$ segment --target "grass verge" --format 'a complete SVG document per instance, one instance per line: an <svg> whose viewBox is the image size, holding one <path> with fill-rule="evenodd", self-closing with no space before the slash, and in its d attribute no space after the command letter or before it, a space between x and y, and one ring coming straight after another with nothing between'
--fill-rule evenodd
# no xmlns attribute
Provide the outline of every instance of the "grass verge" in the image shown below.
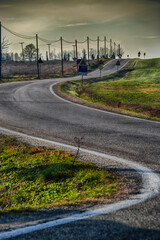
<svg viewBox="0 0 160 240"><path fill-rule="evenodd" d="M64 97L69 96L69 99L80 103L106 110L129 115L149 119L156 120L160 121L160 59L150 59L146 60L134 59L129 63L127 67L116 73L109 76L103 77L101 81L98 79L93 79L85 80L85 84L82 86L80 85L80 81L75 81L62 83L55 87L56 91Z"/></svg>
<svg viewBox="0 0 160 240"><path fill-rule="evenodd" d="M73 155L58 150L41 147L36 147L21 143L12 138L0 135L0 209L0 213L4 213L12 211L33 210L43 209L69 205L75 205L106 202L110 198L115 197L121 193L124 186L124 180L112 173L112 174L106 170L97 167L91 163L78 161Z"/></svg>
<svg viewBox="0 0 160 240"><path fill-rule="evenodd" d="M7 75L3 76L1 81L0 82L1 83L14 82L25 81L40 80L47 79L62 78L62 77L64 78L73 77L77 75L76 71L75 73L71 73L65 74L62 76L62 75L57 73L57 74L48 75L46 74L40 75L40 79L38 79L36 75Z"/></svg>

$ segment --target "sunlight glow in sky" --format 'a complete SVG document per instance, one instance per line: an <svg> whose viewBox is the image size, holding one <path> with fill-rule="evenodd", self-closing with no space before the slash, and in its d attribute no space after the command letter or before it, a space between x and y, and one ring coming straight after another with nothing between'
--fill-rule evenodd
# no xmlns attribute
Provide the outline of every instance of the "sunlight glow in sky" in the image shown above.
<svg viewBox="0 0 160 240"><path fill-rule="evenodd" d="M160 0L98 0L44 0L0 0L0 19L3 25L16 32L27 35L34 35L37 33L42 37L46 39L57 39L61 36L70 41L78 40L81 41L85 40L87 36L96 39L98 35L102 40L105 35L108 39L112 38L116 42L121 44L125 52L125 56L129 54L132 57L137 57L137 51L146 52L148 58L160 57ZM17 40L13 39L13 43ZM4 30L4 35L6 34Z"/></svg>

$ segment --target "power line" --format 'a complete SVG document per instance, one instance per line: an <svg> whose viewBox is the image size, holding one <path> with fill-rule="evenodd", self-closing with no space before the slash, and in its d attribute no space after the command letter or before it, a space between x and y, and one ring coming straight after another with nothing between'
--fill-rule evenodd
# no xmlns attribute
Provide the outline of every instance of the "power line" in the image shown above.
<svg viewBox="0 0 160 240"><path fill-rule="evenodd" d="M65 46L63 47L67 47L66 48L73 45L74 44L76 43L74 42L70 43L72 42L68 43L65 42ZM64 41L63 42L64 44Z"/></svg>
<svg viewBox="0 0 160 240"><path fill-rule="evenodd" d="M9 32L14 35L21 38L28 39L35 39L35 36L29 36L18 33L13 31L1 24L2 27ZM54 43L60 42L61 40L62 39L54 40L50 40L40 37L38 37L38 39L44 42L49 44ZM74 44L75 42L70 41L63 39L62 40L64 42L70 44ZM77 41L77 43L82 44L87 42L87 39L83 41ZM97 41L97 39L93 39L89 38L90 41L95 42ZM104 42L104 40L99 39L99 42ZM107 42L109 43L110 41L106 39L106 43Z"/></svg>
<svg viewBox="0 0 160 240"><path fill-rule="evenodd" d="M82 41L77 41L77 43L82 44L87 42L87 38L86 40L81 42Z"/></svg>
<svg viewBox="0 0 160 240"><path fill-rule="evenodd" d="M45 43L46 46L47 43L49 52L50 54L50 44L51 46L56 48L60 48L61 50L62 68L62 75L63 73L63 50L64 48L68 48L70 44L75 44L76 48L77 55L78 55L78 49L77 44L83 44L87 43L88 59L89 61L89 53L90 55L89 48L90 44L94 44L92 42L98 43L97 44L97 58L99 58L100 52L100 42L103 42L104 44L104 54L106 57L106 53L108 57L108 50L110 50L110 58L112 55L113 50L112 43L112 39L106 39L106 37L103 38L105 39L100 39L99 37L96 39L92 39L88 37L83 41L76 41L78 40L72 42L62 38L62 37L56 40L50 40L40 37L36 34L36 36L29 36L15 32L5 26L1 24L2 29L3 28L10 33L17 37L19 37L25 39L35 39L36 37L36 43L38 46L38 39L39 40ZM116 49L116 47L119 48L119 45L114 42L114 53ZM23 46L24 42L19 42L20 45L21 43L22 51L22 57L23 55ZM55 46L51 44L60 43L60 46ZM108 42L110 46L109 47L105 46L108 45ZM9 44L12 45L16 45L17 43L13 44ZM39 45L39 46L43 46L45 45ZM82 48L82 46L78 46L81 48ZM78 56L76 56L77 59Z"/></svg>
<svg viewBox="0 0 160 240"><path fill-rule="evenodd" d="M76 42L71 42L63 39L62 38L63 42L71 44L74 44Z"/></svg>
<svg viewBox="0 0 160 240"><path fill-rule="evenodd" d="M33 39L36 37L34 36L29 36L21 34L20 34L9 29L3 25L1 25L5 30L18 37L26 39Z"/></svg>
<svg viewBox="0 0 160 240"><path fill-rule="evenodd" d="M61 39L55 40L49 40L39 37L39 41L40 40L46 43L51 43L49 44L54 43L61 41L59 40Z"/></svg>
<svg viewBox="0 0 160 240"><path fill-rule="evenodd" d="M95 42L98 40L96 38L94 41L94 39L89 38L90 41Z"/></svg>

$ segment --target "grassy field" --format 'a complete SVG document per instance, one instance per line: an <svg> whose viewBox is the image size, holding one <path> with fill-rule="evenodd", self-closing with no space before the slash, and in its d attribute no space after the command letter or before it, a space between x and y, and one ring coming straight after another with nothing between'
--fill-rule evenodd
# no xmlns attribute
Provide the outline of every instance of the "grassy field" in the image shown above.
<svg viewBox="0 0 160 240"><path fill-rule="evenodd" d="M133 59L126 68L122 70L115 74L102 78L102 81L97 79L85 80L85 84L81 86L79 81L63 83L58 87L58 91L59 91L72 97L77 98L94 105L103 107L103 109L120 113L127 114L139 117L156 120L160 120L160 59L146 59L148 60Z"/></svg>
<svg viewBox="0 0 160 240"><path fill-rule="evenodd" d="M3 62L2 65L2 80L0 83L17 81L36 80L37 78L37 63L35 62ZM44 61L40 66L40 75L41 79L59 78L62 77L61 68L61 61L59 60L53 60L55 61L50 61L48 62ZM64 69L63 67L64 72L63 77L69 77L76 76L77 74L77 66L76 61L64 61ZM97 61L98 60L90 60L88 67L88 72L95 70L99 65ZM103 59L105 63L106 61L107 63L108 59Z"/></svg>
<svg viewBox="0 0 160 240"><path fill-rule="evenodd" d="M37 63L35 62L3 62L2 65L2 82L16 81L31 80L36 80L37 78ZM62 77L61 70L61 61L59 60L54 60L56 61L51 61L47 62L45 61L41 64L40 65L40 75L41 79L54 78ZM77 71L76 62L72 61L64 61L64 77L68 77L73 76L77 74Z"/></svg>
<svg viewBox="0 0 160 240"><path fill-rule="evenodd" d="M99 168L88 162L80 162L72 155L58 150L32 146L21 143L14 139L0 135L0 209L0 213L9 212L14 210L19 211L31 209L33 210L38 209L46 209L60 206L85 204L106 202L108 199L113 197L120 193L123 186L123 182L122 178L118 177L114 174Z"/></svg>

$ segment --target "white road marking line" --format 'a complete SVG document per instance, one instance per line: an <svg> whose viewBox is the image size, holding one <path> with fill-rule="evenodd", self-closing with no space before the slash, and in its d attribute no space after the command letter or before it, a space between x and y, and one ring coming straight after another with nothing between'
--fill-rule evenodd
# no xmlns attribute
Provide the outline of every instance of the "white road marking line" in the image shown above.
<svg viewBox="0 0 160 240"><path fill-rule="evenodd" d="M37 231L44 230L44 229L69 223L97 216L114 212L119 210L124 209L139 203L143 202L148 199L155 196L159 193L160 185L160 180L159 176L150 169L140 164L120 158L106 154L93 151L82 148L79 148L81 152L87 153L98 156L118 162L123 164L127 164L130 167L135 170L140 174L142 178L143 186L139 194L133 196L128 200L126 200L111 204L106 204L102 206L95 208L94 210L86 211L83 213L70 215L64 218L55 220L40 224L32 225L34 226L23 227L8 231L0 233L0 240L18 236L25 234L31 233ZM70 145L64 144L49 140L32 136L7 129L0 127L0 132L7 133L27 138L38 141L44 143L44 142L58 146L62 146L74 150L78 148Z"/></svg>

